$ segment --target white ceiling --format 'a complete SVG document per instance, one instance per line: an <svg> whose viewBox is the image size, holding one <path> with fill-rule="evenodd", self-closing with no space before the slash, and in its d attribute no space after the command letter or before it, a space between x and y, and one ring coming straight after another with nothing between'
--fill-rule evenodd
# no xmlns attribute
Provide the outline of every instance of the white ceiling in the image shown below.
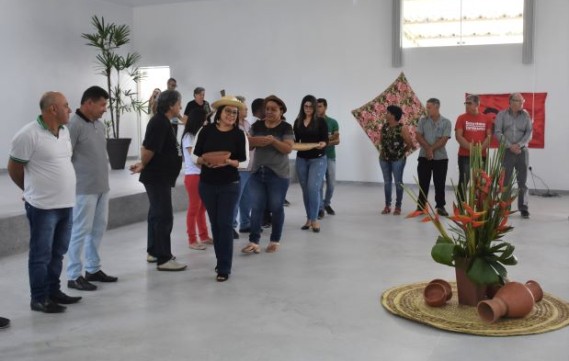
<svg viewBox="0 0 569 361"><path fill-rule="evenodd" d="M152 5L161 5L166 4L179 3L195 1L206 1L204 0L105 0L105 1L116 4L130 7L134 7Z"/></svg>

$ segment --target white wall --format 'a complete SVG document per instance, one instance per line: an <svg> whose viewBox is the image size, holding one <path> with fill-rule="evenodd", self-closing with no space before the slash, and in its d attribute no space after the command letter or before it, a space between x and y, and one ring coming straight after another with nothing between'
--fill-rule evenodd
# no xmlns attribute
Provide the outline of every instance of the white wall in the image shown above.
<svg viewBox="0 0 569 361"><path fill-rule="evenodd" d="M442 113L453 121L462 111L463 92L547 91L545 149L530 151L531 166L554 189L569 190L569 168L565 159L569 152L569 124L564 100L569 93L569 28L566 20L569 15L569 2L565 0L537 1L535 64L529 66L521 64L521 47L516 45L461 48L438 48L405 50L403 68L392 68L390 62L391 0L236 0L196 1L180 4L139 7L134 10L95 0L1 0L0 30L6 34L0 72L4 85L0 91L0 102L8 119L0 138L1 151L7 155L9 140L20 127L38 114L37 101L46 89L60 89L67 95L73 107L77 107L82 90L93 84L103 85L103 78L94 74L93 63L94 51L86 47L79 34L90 31L89 18L94 14L104 15L108 20L132 25L134 49L142 54L142 66L170 65L186 103L191 99L192 89L198 85L206 87L209 101L215 100L220 89L244 95L249 99L274 93L284 99L290 109L286 117L292 122L298 112L301 98L310 93L329 100L329 115L340 121L342 142L338 149L338 180L380 181L377 153L349 111L378 95L403 70L423 102L432 95L442 100ZM449 178L457 180L455 139L449 141L450 165ZM416 156L410 156L404 180L411 184L416 173ZM136 136L135 121L130 121L123 132L124 136ZM136 144L131 146L131 154L138 148Z"/></svg>
<svg viewBox="0 0 569 361"><path fill-rule="evenodd" d="M287 117L291 122L298 112L301 98L309 93L329 100L329 115L340 121L342 144L338 147L337 176L339 180L362 181L379 181L380 175L376 152L349 111L377 96L403 70L422 101L436 96L442 100L442 113L453 121L463 110L463 97L465 92L493 93L497 92L528 91L548 92L546 122L546 149L531 150L531 164L536 172L546 180L553 189L569 189L569 168L566 161L552 161L558 157L569 154L569 124L563 102L569 93L569 28L565 20L569 15L569 3L565 0L537 1L535 63L530 66L521 64L521 45L418 49L404 50L404 68L391 68L390 61L391 1L363 0L222 0L218 1L200 1L181 4L141 7L134 10L134 47L142 53L145 65L169 64L186 101L190 100L193 87L200 85L206 87L206 97L211 101L218 97L218 90L224 88L230 94L243 94L249 99L274 93L282 97L290 108ZM457 179L456 159L457 143L453 138L448 145L450 156L449 178ZM409 158L405 176L405 182L412 182L416 172L416 155Z"/></svg>
<svg viewBox="0 0 569 361"><path fill-rule="evenodd" d="M42 94L49 90L57 90L65 94L73 111L79 107L82 93L89 86L98 85L106 88L104 77L96 74L95 63L96 51L84 45L86 41L81 38L81 33L93 32L89 21L92 15L104 16L107 21L132 25L132 9L103 2L88 0L0 0L0 33L3 34L2 53L0 57L0 77L2 84L0 91L0 107L3 111L3 129L0 133L0 152L4 159L0 164L0 168L5 168L8 158L10 141L15 133L25 124L36 119L39 112L39 100ZM137 134L125 124L125 136ZM136 124L131 120L131 126L136 130Z"/></svg>

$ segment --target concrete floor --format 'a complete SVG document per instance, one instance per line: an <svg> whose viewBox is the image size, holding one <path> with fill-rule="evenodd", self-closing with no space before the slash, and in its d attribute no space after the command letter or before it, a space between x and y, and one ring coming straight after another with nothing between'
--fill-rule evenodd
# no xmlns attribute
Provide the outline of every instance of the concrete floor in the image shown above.
<svg viewBox="0 0 569 361"><path fill-rule="evenodd" d="M333 202L338 215L322 219L320 234L299 230L305 216L299 186L294 183L287 198L293 203L287 210L281 249L276 254L241 255L238 250L246 244L246 236L235 242L234 272L227 283L215 283L213 249L194 251L187 248L183 213L176 213L172 248L179 261L189 264L188 271L177 273L159 272L145 261L146 223L139 223L108 231L101 249L104 271L120 277L118 284L103 284L96 292L63 291L85 297L79 304L70 306L65 314L48 315L30 311L26 253L0 259L0 315L12 318L12 327L0 331L0 361L121 360L357 360L470 360L491 359L495 361L518 360L569 361L569 327L541 335L495 338L448 333L391 315L380 304L381 293L391 286L436 278L453 279L453 270L431 261L430 250L436 235L432 225L378 213L383 205L383 191L380 185L338 184ZM518 265L509 268L511 278L520 281L538 279L545 291L569 301L569 203L566 196L559 198L530 197L531 220L512 217L515 229L507 238L517 246ZM414 207L406 196L403 207L409 213ZM261 244L266 247L267 231Z"/></svg>

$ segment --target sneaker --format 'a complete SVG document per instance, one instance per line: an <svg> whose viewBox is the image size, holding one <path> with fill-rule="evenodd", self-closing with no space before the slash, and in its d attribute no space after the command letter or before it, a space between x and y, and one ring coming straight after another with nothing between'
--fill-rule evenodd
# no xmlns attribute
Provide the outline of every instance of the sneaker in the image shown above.
<svg viewBox="0 0 569 361"><path fill-rule="evenodd" d="M147 259L146 259L148 263L155 263L157 262L157 258L149 254L147 254Z"/></svg>
<svg viewBox="0 0 569 361"><path fill-rule="evenodd" d="M448 217L449 215L447 211L446 211L444 207L438 207L437 206L436 211L439 216Z"/></svg>
<svg viewBox="0 0 569 361"><path fill-rule="evenodd" d="M528 219L530 218L530 214L529 211L525 210L521 210L523 211L520 211L521 217L524 219Z"/></svg>
<svg viewBox="0 0 569 361"><path fill-rule="evenodd" d="M233 239L239 239L239 234L234 228L233 231Z"/></svg>
<svg viewBox="0 0 569 361"><path fill-rule="evenodd" d="M317 218L320 219L324 218L325 215L324 210L325 209L321 209L320 211L319 209L318 216Z"/></svg>
<svg viewBox="0 0 569 361"><path fill-rule="evenodd" d="M381 212L382 215L390 214L391 212L391 208L389 206L385 206L383 210Z"/></svg>
<svg viewBox="0 0 569 361"><path fill-rule="evenodd" d="M6 318L2 317L0 317L0 329L6 328L10 326L10 320Z"/></svg>
<svg viewBox="0 0 569 361"><path fill-rule="evenodd" d="M208 238L200 241L202 242L200 243L207 245L213 245L213 240L212 238Z"/></svg>
<svg viewBox="0 0 569 361"><path fill-rule="evenodd" d="M397 207L395 207L393 214L394 215L396 216L401 215L401 208Z"/></svg>
<svg viewBox="0 0 569 361"><path fill-rule="evenodd" d="M118 277L110 276L106 274L101 270L100 270L94 273L85 272L85 279L90 282L96 281L97 282L110 283L118 281Z"/></svg>
<svg viewBox="0 0 569 361"><path fill-rule="evenodd" d="M182 271L186 269L187 265L182 264L175 261L171 259L163 264L157 265L157 270L162 271Z"/></svg>
<svg viewBox="0 0 569 361"><path fill-rule="evenodd" d="M79 276L76 280L68 280L68 282L67 287L70 288L85 291L93 291L97 289L97 286L93 284L86 280L83 276Z"/></svg>
<svg viewBox="0 0 569 361"><path fill-rule="evenodd" d="M330 207L332 206L327 205L329 206L325 206L325 211L330 215L335 215L335 211Z"/></svg>
<svg viewBox="0 0 569 361"><path fill-rule="evenodd" d="M191 243L189 244L189 248L195 250L206 250L207 248L208 247L204 244L200 242L194 242L196 243Z"/></svg>

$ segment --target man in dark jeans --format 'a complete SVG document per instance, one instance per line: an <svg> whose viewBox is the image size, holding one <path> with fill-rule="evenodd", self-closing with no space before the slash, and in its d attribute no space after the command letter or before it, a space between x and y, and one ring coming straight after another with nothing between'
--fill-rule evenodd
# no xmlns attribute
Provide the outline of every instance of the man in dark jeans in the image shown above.
<svg viewBox="0 0 569 361"><path fill-rule="evenodd" d="M185 269L186 265L176 262L171 252L171 233L173 226L173 214L171 188L175 186L175 182L181 169L181 148L170 125L170 120L181 111L181 96L176 90L166 90L159 96L156 115L148 122L141 152L141 161L131 166L130 170L134 173L140 173L140 182L144 184L149 201L148 226L148 251L147 262L157 262L157 271L181 271Z"/></svg>
<svg viewBox="0 0 569 361"><path fill-rule="evenodd" d="M60 279L63 263L63 256L67 251L70 240L72 223L72 210L75 203L75 172L71 161L72 149L69 131L66 126L71 111L64 95L58 92L46 92L40 100L41 113L36 120L25 125L14 137L11 144L8 171L12 180L23 192L26 213L30 227L30 238L28 266L31 295L30 308L34 311L49 313L62 313L67 308L61 304L70 304L78 302L82 297L71 297L62 292L60 286Z"/></svg>
<svg viewBox="0 0 569 361"><path fill-rule="evenodd" d="M442 116L439 111L440 105L440 101L435 98L430 98L426 103L427 116L420 119L417 126L416 133L416 138L421 146L418 161L418 166L417 170L419 182L420 192L418 200L418 209L423 209L427 201L430 183L432 176L435 189L435 208L438 214L442 216L448 216L445 206L445 186L448 167L448 157L445 146L451 135L452 126L450 120Z"/></svg>

